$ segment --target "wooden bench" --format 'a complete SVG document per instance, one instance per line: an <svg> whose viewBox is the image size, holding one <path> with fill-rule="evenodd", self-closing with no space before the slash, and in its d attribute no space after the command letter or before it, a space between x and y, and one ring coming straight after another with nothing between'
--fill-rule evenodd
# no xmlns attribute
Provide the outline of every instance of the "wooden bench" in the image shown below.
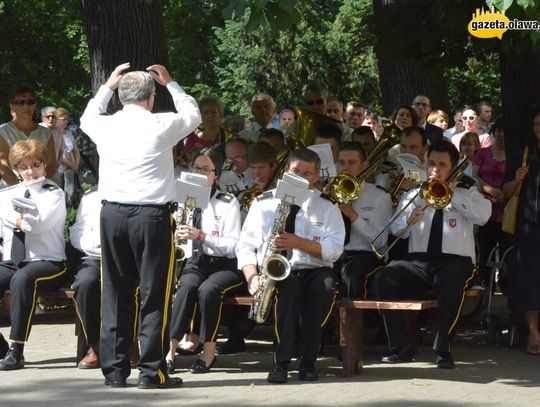
<svg viewBox="0 0 540 407"><path fill-rule="evenodd" d="M78 363L85 355L88 349L85 336L79 319L75 314L75 335L77 336L77 340L76 363ZM68 299L73 300L75 291L67 289L58 289L60 290L49 291L38 296L46 301L51 300ZM9 316L11 300L9 289L3 293L3 295L1 299L2 311Z"/></svg>
<svg viewBox="0 0 540 407"><path fill-rule="evenodd" d="M363 368L363 310L393 310L410 311L414 313L409 320L409 330L412 335L418 335L419 329L416 316L421 311L438 307L437 299L402 301L386 301L341 299L339 305L340 345L342 349L342 355L343 377L350 377L356 374L362 374ZM413 339L413 342L419 342L418 339Z"/></svg>

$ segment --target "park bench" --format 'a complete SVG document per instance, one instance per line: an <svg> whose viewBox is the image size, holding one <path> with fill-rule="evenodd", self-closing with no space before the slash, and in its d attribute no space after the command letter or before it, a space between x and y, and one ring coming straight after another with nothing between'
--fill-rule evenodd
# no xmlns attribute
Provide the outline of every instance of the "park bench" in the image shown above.
<svg viewBox="0 0 540 407"><path fill-rule="evenodd" d="M77 340L76 363L78 363L85 355L88 349L82 327L79 319L75 314L75 335L77 336ZM59 289L40 294L39 296L44 302L67 299L73 300L74 295L74 291L69 289ZM10 311L10 291L8 290L3 293L1 300L2 313L9 315Z"/></svg>

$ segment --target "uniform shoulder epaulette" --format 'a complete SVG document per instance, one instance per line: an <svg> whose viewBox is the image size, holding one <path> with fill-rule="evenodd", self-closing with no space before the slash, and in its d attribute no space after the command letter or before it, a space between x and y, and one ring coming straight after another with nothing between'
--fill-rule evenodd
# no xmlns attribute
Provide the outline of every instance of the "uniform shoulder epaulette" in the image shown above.
<svg viewBox="0 0 540 407"><path fill-rule="evenodd" d="M51 183L46 183L42 185L43 188L49 190L53 190L58 189L60 188L56 185Z"/></svg>
<svg viewBox="0 0 540 407"><path fill-rule="evenodd" d="M476 185L476 183L475 179L467 175L463 175L460 179L456 187L458 187L468 189Z"/></svg>
<svg viewBox="0 0 540 407"><path fill-rule="evenodd" d="M326 193L322 193L321 192L320 197L329 201L334 204L338 203L337 202L336 200L329 195L325 194Z"/></svg>
<svg viewBox="0 0 540 407"><path fill-rule="evenodd" d="M385 192L385 193L389 193L389 191L387 191L387 189L380 185L375 185L375 187Z"/></svg>
<svg viewBox="0 0 540 407"><path fill-rule="evenodd" d="M226 203L227 203L231 202L234 198L234 196L233 195L226 192L220 192L216 195L216 199L220 200Z"/></svg>
<svg viewBox="0 0 540 407"><path fill-rule="evenodd" d="M270 191L267 191L261 194L256 197L257 201L260 201L271 198L273 197L273 193L270 189Z"/></svg>

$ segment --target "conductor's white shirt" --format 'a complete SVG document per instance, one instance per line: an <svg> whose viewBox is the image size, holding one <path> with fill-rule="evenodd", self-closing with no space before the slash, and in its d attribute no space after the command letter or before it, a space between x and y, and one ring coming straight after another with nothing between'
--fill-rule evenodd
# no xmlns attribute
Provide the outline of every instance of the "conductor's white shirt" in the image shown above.
<svg viewBox="0 0 540 407"><path fill-rule="evenodd" d="M185 93L177 83L173 81L167 85L178 113L153 113L136 104L128 104L121 110L110 116L103 115L113 93L106 85L101 86L95 97L91 99L81 119L81 129L86 132L96 144L100 158L100 176L99 189L103 199L114 202L140 204L164 204L175 200L175 189L172 150L173 146L193 131L201 122L201 115L195 99Z"/></svg>

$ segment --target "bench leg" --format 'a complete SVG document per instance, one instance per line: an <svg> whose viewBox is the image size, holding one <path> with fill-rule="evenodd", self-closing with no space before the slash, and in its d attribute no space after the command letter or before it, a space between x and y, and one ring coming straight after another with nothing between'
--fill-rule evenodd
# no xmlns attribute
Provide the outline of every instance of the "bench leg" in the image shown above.
<svg viewBox="0 0 540 407"><path fill-rule="evenodd" d="M363 366L363 310L344 307L340 309L340 344L342 351L343 377L351 377L356 374L362 374Z"/></svg>

